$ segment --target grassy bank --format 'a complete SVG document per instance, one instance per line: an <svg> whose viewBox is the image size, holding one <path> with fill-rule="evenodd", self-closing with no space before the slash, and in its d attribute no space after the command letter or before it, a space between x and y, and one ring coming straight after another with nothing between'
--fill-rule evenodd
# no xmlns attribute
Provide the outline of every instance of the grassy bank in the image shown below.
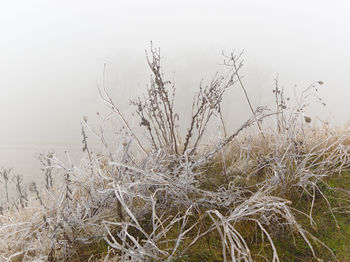
<svg viewBox="0 0 350 262"><path fill-rule="evenodd" d="M276 81L274 92L276 112L272 112L263 107L253 108L239 73L242 66L241 55L224 56L225 74L216 74L210 83L201 85L193 100L191 119L185 134L178 134L179 117L174 108L176 88L171 82L163 79L159 51L152 49L148 61L153 77L145 95L131 102L147 139L141 139L112 99L105 87L100 88L101 99L112 112L105 117L97 131L90 126L86 117L81 122L84 154L80 163L71 162L68 153L66 162L61 160L51 153L41 156L45 180L45 187L21 185L21 177L10 179L10 170L1 170L4 185L14 181L18 195L18 201L5 201L0 218L0 261L209 261L347 261L349 257L348 240L349 236L350 158L350 128L334 128L326 124L318 123L305 114L311 98L321 101L314 93L323 82L314 82L296 98L295 105L291 105ZM237 84L245 94L252 116L236 130L227 130L221 112L221 107L225 91ZM116 135L111 144L105 136L105 127L112 115L118 117L124 128L115 131ZM220 122L220 138L210 140L206 131L213 119ZM101 152L90 151L88 137L92 133L101 143Z"/></svg>

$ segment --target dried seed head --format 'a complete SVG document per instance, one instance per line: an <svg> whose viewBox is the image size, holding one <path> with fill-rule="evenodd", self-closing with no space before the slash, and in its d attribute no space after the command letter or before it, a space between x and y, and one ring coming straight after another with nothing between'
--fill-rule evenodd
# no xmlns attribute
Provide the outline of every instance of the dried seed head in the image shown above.
<svg viewBox="0 0 350 262"><path fill-rule="evenodd" d="M304 116L305 122L310 123L311 122L311 118L307 116Z"/></svg>
<svg viewBox="0 0 350 262"><path fill-rule="evenodd" d="M88 118L86 117L88 116L83 116L84 123L85 121L87 123Z"/></svg>
<svg viewBox="0 0 350 262"><path fill-rule="evenodd" d="M325 83L322 81L318 81L319 86L320 85L323 85Z"/></svg>

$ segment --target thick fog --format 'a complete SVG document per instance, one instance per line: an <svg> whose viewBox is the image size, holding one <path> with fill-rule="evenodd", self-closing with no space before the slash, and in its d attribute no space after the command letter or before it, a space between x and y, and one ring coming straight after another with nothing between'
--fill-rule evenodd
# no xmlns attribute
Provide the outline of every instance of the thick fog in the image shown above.
<svg viewBox="0 0 350 262"><path fill-rule="evenodd" d="M322 80L325 84L319 89L319 94L327 104L326 108L312 108L310 113L336 124L343 124L349 120L350 102L349 76L350 68L350 5L348 1L283 1L279 0L205 1L172 1L156 0L141 1L74 0L29 1L1 0L0 8L0 166L14 167L16 171L28 177L32 177L39 173L39 161L35 159L35 153L54 149L59 152L68 149L78 154L81 147L81 136L80 123L86 114L93 125L98 111L103 111L103 106L99 98L97 88L101 83L104 64L106 64L106 86L122 109L126 111L129 99L142 92L150 78L145 57L145 49L149 49L150 41L161 48L164 64L164 72L170 79L174 78L178 89L178 109L185 114L191 102L191 96L201 80L209 81L216 71L222 69L222 51L245 50L245 64L242 72L247 90L255 107L270 103L274 79L279 73L279 83L290 91L296 84L299 91L314 81ZM226 100L224 117L234 127L242 123L249 114L249 109L240 89L236 87Z"/></svg>

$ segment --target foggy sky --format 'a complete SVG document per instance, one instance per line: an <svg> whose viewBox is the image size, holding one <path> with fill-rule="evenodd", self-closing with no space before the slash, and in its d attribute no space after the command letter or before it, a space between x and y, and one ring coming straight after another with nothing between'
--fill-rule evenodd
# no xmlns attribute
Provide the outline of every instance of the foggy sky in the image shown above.
<svg viewBox="0 0 350 262"><path fill-rule="evenodd" d="M190 102L188 93L195 89L202 78L209 80L220 67L218 63L222 60L221 51L245 50L244 82L255 106L269 102L274 78L278 72L280 83L287 89L297 84L301 89L314 81L322 80L326 84L319 90L328 107L317 112L336 123L344 123L349 120L350 102L349 76L350 68L350 17L348 13L350 6L348 1L326 1L314 0L304 1L263 0L248 1L166 1L156 0L141 1L74 0L28 1L0 0L0 166L12 165L23 173L30 169L34 171L33 153L51 148L80 148L80 124L83 114L94 120L95 112L103 109L96 87L101 83L103 64L107 63L106 83L118 103L124 108L130 98L143 90L148 82L150 73L147 67L144 50L149 48L150 41L161 48L164 59L165 72L171 79L174 74L183 104ZM236 117L238 123L249 115L249 108L240 106L245 103L239 89L232 92L232 107L226 107L226 117ZM234 108L244 108L239 114Z"/></svg>

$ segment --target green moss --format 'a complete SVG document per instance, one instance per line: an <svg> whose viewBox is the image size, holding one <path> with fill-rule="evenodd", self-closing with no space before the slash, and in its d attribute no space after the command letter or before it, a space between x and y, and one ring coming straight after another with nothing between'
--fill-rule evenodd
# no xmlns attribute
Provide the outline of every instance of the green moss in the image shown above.
<svg viewBox="0 0 350 262"><path fill-rule="evenodd" d="M307 230L320 240L332 250L336 256L336 261L350 261L350 211L349 207L350 195L341 190L332 190L324 185L318 185L329 201L334 213L336 220L335 221L325 200L320 194L317 194L312 216L316 224L315 228L311 227L309 219L304 216L296 214L299 223ZM314 261L308 248L305 242L299 237L294 236L294 239L291 237L285 239L281 238L276 239L281 261ZM334 175L325 182L332 187L350 190L350 173L344 173L341 175ZM323 246L317 243L313 242L317 256L325 261L334 261L329 251ZM304 195L297 202L293 202L294 207L308 214L310 209L311 203L309 198Z"/></svg>
<svg viewBox="0 0 350 262"><path fill-rule="evenodd" d="M107 242L103 240L100 240L87 245L82 245L75 249L77 250L76 258L72 258L72 261L88 261L90 257L94 257L93 261L94 261L99 258L105 257L105 256L108 252L108 246ZM78 259L76 260L73 259Z"/></svg>

